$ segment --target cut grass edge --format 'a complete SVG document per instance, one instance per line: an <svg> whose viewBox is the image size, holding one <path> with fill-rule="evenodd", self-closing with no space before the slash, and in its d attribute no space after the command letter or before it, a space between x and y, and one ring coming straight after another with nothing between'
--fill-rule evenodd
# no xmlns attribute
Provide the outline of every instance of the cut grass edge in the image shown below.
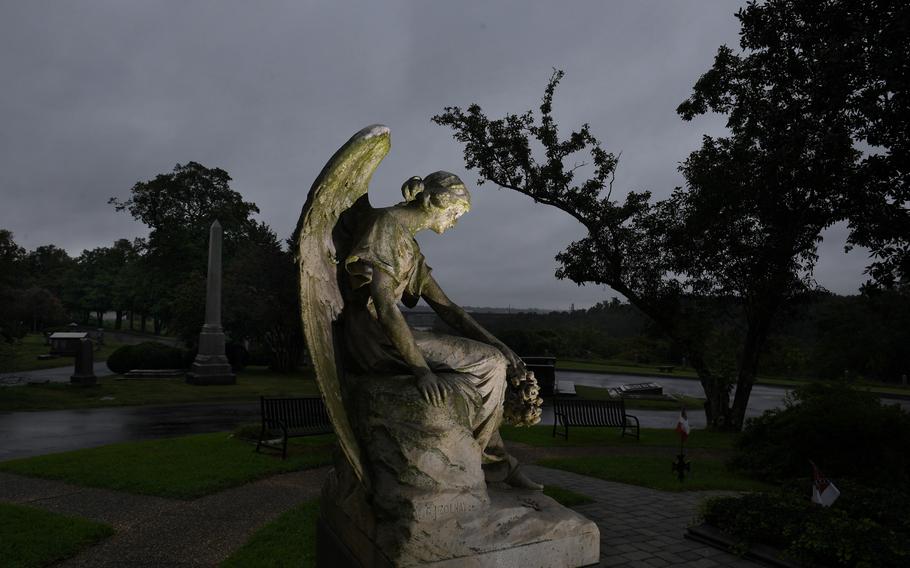
<svg viewBox="0 0 910 568"><path fill-rule="evenodd" d="M114 534L114 529L108 525L85 519L46 511L28 506L4 503L0 503L0 565L11 567L36 567L45 566L62 561L77 554L82 550Z"/></svg>

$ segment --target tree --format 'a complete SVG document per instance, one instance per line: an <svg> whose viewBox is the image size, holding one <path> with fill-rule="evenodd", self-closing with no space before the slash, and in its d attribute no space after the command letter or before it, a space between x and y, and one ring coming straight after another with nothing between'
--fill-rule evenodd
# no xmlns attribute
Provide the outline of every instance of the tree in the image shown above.
<svg viewBox="0 0 910 568"><path fill-rule="evenodd" d="M274 233L263 224L260 228L259 237L242 244L225 269L225 325L230 326L232 338L236 340L245 339L264 347L269 356L269 365L273 370L283 372L293 371L299 362L304 343L299 304L298 271L290 243L283 250Z"/></svg>
<svg viewBox="0 0 910 568"><path fill-rule="evenodd" d="M886 287L910 284L910 139L910 41L910 4L899 0L800 2L792 0L769 0L760 3L753 1L737 14L742 25L741 46L752 54L749 58L769 68L776 63L799 61L794 71L809 72L792 84L791 93L844 122L854 140L864 153L843 204L845 217L850 223L850 243L869 247L874 259L868 269L873 284ZM703 85L704 97L697 111L724 109L731 95L736 96L724 74L730 67L723 62L712 69L717 82Z"/></svg>
<svg viewBox="0 0 910 568"><path fill-rule="evenodd" d="M71 287L78 292L80 310L84 312L95 312L98 325L103 325L103 314L111 310L115 312L115 327L119 330L122 326L122 315L132 303L135 292L134 288L135 280L130 277L130 265L137 262L142 240L132 242L127 239L119 239L110 247L99 247L84 251L77 259L77 280Z"/></svg>
<svg viewBox="0 0 910 568"><path fill-rule="evenodd" d="M29 283L33 286L47 290L59 298L64 299L67 295L67 290L70 286L76 263L65 250L51 244L38 247L27 254L24 263L28 276Z"/></svg>
<svg viewBox="0 0 910 568"><path fill-rule="evenodd" d="M274 233L264 224L260 224L250 239L238 244L234 253L224 264L222 296L223 300L222 321L232 342L250 344L267 352L270 366L273 370L284 372L292 371L299 361L303 344L303 334L299 315L300 311L296 264L289 249L284 251ZM188 345L195 345L203 319L206 275L203 271L194 271L184 280L174 304L173 329Z"/></svg>
<svg viewBox="0 0 910 568"><path fill-rule="evenodd" d="M857 159L843 114L804 94L803 88L816 88L817 62L792 53L737 56L722 46L712 69L696 83L694 96L680 106L679 113L689 119L709 105L729 115L730 138L705 138L702 148L691 155L680 167L688 186L676 190L671 198L651 204L649 192L630 192L622 205L612 199L612 180L617 158L603 150L586 125L562 142L551 114L553 94L563 72L555 71L544 94L539 127L531 112L490 121L476 104L467 109L449 107L433 121L453 128L455 138L465 144L465 164L486 179L568 212L586 227L588 235L559 254L557 277L609 285L656 322L681 347L698 374L707 397L705 409L709 424L717 428L740 429L756 374L761 351L779 309L809 288L819 234L837 218L835 206ZM581 150L590 153L594 176L580 184L574 184L575 168L566 168L564 161ZM539 165L530 151L532 138L543 146L547 162ZM737 392L731 407L730 392L735 383ZM725 327L715 324L724 315Z"/></svg>
<svg viewBox="0 0 910 568"><path fill-rule="evenodd" d="M23 278L26 273L24 264L25 258L25 250L14 241L12 232L0 228L0 350L4 344L10 342L15 338L21 336L24 330L15 308L17 303L17 297L16 290L21 287Z"/></svg>
<svg viewBox="0 0 910 568"><path fill-rule="evenodd" d="M185 165L177 164L171 173L161 174L149 181L136 183L131 190L131 196L125 202L113 197L109 201L117 211L127 211L136 219L150 227L150 234L144 245L144 253L141 263L143 280L141 289L143 324L147 313L152 316L156 334L160 333L165 323L173 317L176 292L194 272L205 272L209 229L213 221L219 220L224 230L224 258L230 257L239 244L251 238L258 230L258 223L250 217L259 211L255 204L244 201L241 195L229 187L231 179L227 172L218 168L210 169L196 162L189 162ZM204 302L204 295L196 301Z"/></svg>

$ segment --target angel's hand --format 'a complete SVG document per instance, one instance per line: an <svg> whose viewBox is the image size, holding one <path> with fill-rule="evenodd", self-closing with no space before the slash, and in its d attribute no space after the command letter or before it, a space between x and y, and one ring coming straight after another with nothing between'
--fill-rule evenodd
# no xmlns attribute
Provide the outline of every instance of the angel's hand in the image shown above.
<svg viewBox="0 0 910 568"><path fill-rule="evenodd" d="M451 391L450 385L440 380L431 370L417 376L417 387L425 401L435 406L438 406L445 402L447 394Z"/></svg>

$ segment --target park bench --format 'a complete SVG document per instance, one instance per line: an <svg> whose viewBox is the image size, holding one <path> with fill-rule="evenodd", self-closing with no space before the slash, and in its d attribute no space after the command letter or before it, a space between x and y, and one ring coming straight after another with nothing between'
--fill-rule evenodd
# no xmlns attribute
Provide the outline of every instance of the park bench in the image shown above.
<svg viewBox="0 0 910 568"><path fill-rule="evenodd" d="M563 431L558 434L568 439L569 426L584 427L617 427L622 429L622 436L633 435L639 440L639 421L637 417L626 414L624 402L621 398L616 400L595 400L569 399L557 395L554 399L554 412L553 437L557 435L557 424L562 423Z"/></svg>
<svg viewBox="0 0 910 568"><path fill-rule="evenodd" d="M256 449L256 453L263 446L282 450L282 459L286 459L288 438L324 434L334 432L324 402L321 397L288 398L271 398L261 397L261 429ZM272 443L266 436L280 431L282 436L282 442L280 446Z"/></svg>

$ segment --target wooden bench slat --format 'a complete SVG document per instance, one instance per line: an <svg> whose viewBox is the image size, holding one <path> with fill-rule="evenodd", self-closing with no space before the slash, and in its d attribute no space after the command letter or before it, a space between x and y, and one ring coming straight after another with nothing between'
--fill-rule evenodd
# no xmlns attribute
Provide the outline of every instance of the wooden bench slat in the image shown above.
<svg viewBox="0 0 910 568"><path fill-rule="evenodd" d="M554 413L553 436L556 436L558 423L562 420L564 431L563 436L567 439L569 426L578 426L593 427L597 426L618 427L622 429L622 435L626 435L627 430L634 430L635 437L639 439L639 422L637 417L626 414L623 400L587 400L567 399L557 396L554 400Z"/></svg>
<svg viewBox="0 0 910 568"><path fill-rule="evenodd" d="M265 442L265 437L267 433L280 430L282 435L282 458L286 459L288 438L330 433L334 430L322 397L286 398L269 398L261 397L261 417L262 425L259 441L256 448L257 453L262 446L275 447Z"/></svg>

